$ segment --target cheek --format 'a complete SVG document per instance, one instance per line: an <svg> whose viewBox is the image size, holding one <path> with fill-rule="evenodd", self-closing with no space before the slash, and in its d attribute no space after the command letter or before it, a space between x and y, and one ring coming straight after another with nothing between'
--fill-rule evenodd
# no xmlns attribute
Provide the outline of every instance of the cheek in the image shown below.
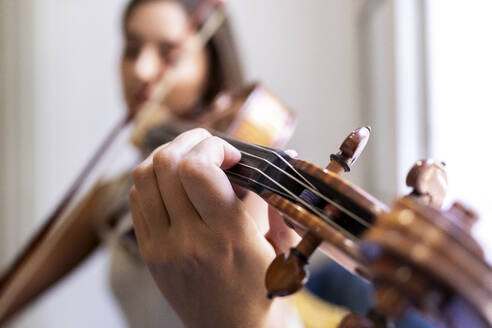
<svg viewBox="0 0 492 328"><path fill-rule="evenodd" d="M208 69L208 60L203 50L198 51L200 52L185 57L176 69L175 76L175 83L171 91L166 100L166 105L177 113L184 113L200 99L205 88L207 79Z"/></svg>
<svg viewBox="0 0 492 328"><path fill-rule="evenodd" d="M192 92L197 89L200 89L205 83L205 79L207 71L207 64L204 55L200 53L193 56L194 57L190 56L184 59L177 69L175 76L176 78L175 89L182 91L190 90L187 92Z"/></svg>
<svg viewBox="0 0 492 328"><path fill-rule="evenodd" d="M132 86L136 83L133 83L133 77L132 73L133 69L133 63L123 60L121 66L121 81L123 88L124 94L128 101L128 97L132 94L133 88Z"/></svg>
<svg viewBox="0 0 492 328"><path fill-rule="evenodd" d="M121 64L121 78L122 82L125 87L128 85L129 85L129 81L131 76L130 71L131 73L131 64L129 63L125 60L123 60Z"/></svg>

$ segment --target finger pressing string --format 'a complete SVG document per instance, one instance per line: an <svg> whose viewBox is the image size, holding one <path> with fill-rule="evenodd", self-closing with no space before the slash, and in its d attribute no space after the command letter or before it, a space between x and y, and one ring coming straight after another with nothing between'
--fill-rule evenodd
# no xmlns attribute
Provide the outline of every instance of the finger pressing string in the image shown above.
<svg viewBox="0 0 492 328"><path fill-rule="evenodd" d="M139 201L142 214L145 218L148 224L153 227L159 227L163 224L168 228L170 224L170 219L162 200L154 171L153 162L153 158L150 156L133 171L134 188L135 197Z"/></svg>
<svg viewBox="0 0 492 328"><path fill-rule="evenodd" d="M153 156L153 166L156 179L161 198L169 216L171 226L187 225L191 223L196 224L195 220L198 216L185 191L178 176L177 170L180 163L186 154L196 145L210 136L209 132L203 129L193 129L180 135Z"/></svg>
<svg viewBox="0 0 492 328"><path fill-rule="evenodd" d="M223 214L226 213L231 217L235 216L241 205L239 200L236 196L230 182L223 170L231 167L239 161L241 156L238 150L223 140L217 137L211 137L202 141L187 154L181 163L179 169L179 175L188 196L204 221L210 226L217 227L223 225ZM233 225L237 223L228 221L227 225ZM207 194L203 194L202 190L207 190Z"/></svg>

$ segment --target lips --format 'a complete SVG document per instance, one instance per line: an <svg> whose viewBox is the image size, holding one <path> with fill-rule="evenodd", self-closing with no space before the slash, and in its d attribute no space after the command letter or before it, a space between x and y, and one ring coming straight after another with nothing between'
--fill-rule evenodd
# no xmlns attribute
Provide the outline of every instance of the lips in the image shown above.
<svg viewBox="0 0 492 328"><path fill-rule="evenodd" d="M151 88L147 86L142 86L139 91L136 92L132 98L131 107L135 109L137 109L150 98L151 94Z"/></svg>

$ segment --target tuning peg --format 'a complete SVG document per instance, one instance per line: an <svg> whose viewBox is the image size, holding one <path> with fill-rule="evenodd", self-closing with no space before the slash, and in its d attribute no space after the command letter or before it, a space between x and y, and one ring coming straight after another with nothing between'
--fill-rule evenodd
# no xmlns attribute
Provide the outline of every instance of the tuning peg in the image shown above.
<svg viewBox="0 0 492 328"><path fill-rule="evenodd" d="M447 175L444 167L445 163L427 159L425 160L420 160L416 162L407 175L406 182L407 186L412 187L413 189L410 195L418 197L428 205L437 208L441 207L446 195L448 183L447 179Z"/></svg>
<svg viewBox="0 0 492 328"><path fill-rule="evenodd" d="M370 126L365 126L355 130L346 137L344 141L339 148L339 152L330 156L330 162L327 167L327 169L338 174L350 171L350 167L358 158L362 152L366 145L369 139L371 130Z"/></svg>
<svg viewBox="0 0 492 328"><path fill-rule="evenodd" d="M286 296L294 293L301 289L307 280L309 275L307 267L309 258L321 243L322 239L317 236L313 231L306 231L300 243L295 247L290 249L290 254L279 254L268 268L265 281L269 298L277 296ZM337 174L350 171L350 167L357 159L366 145L370 135L370 127L366 126L354 131L347 136L341 145L339 153L330 155L330 162L325 169Z"/></svg>
<svg viewBox="0 0 492 328"><path fill-rule="evenodd" d="M306 267L308 263L308 259L320 244L321 240L315 235L309 232L304 235L304 236L300 243L295 248L291 248L289 255L281 254L276 257L269 267L266 276L266 284L268 291L268 297L271 298L275 296L286 296L294 293L301 289L307 281L309 276L309 273Z"/></svg>

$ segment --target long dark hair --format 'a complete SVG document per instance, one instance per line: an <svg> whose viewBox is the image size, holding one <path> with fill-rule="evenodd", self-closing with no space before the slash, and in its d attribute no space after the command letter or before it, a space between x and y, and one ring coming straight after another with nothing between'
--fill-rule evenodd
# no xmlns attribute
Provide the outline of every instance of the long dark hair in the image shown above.
<svg viewBox="0 0 492 328"><path fill-rule="evenodd" d="M209 58L210 67L209 68L210 75L207 82L207 86L203 96L202 103L209 104L220 91L237 88L243 85L243 81L240 61L229 22L226 18L226 20L205 47ZM190 16L200 3L200 0L130 0L123 14L123 32L126 33L126 28L129 17L137 6L152 1L174 1L182 5Z"/></svg>

